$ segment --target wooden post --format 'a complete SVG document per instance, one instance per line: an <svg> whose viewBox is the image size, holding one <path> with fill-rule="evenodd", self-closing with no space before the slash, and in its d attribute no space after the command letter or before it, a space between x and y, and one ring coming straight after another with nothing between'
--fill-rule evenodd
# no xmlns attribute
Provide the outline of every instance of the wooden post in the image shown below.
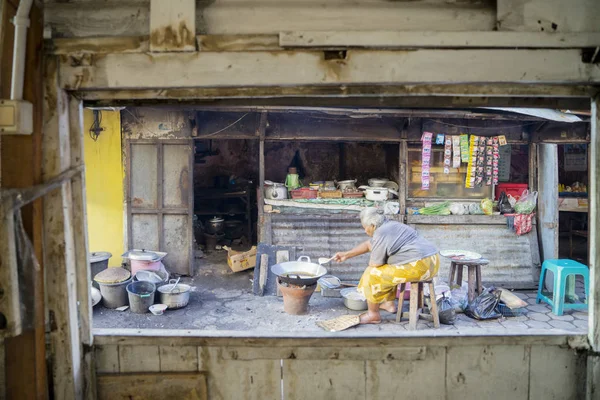
<svg viewBox="0 0 600 400"><path fill-rule="evenodd" d="M264 205L264 192L265 170L265 135L267 120L267 112L263 111L260 116L258 127L257 125L256 135L259 139L259 182L257 190L258 228L257 240L260 242L265 242L265 230L264 226L266 222L265 220Z"/></svg>
<svg viewBox="0 0 600 400"><path fill-rule="evenodd" d="M592 110L590 144L589 179L588 201L589 203L589 245L590 250L589 257L590 279L591 286L588 302L589 312L589 331L588 338L594 352L597 353L600 351L600 299L597 294L597 291L600 286L600 239L599 231L600 225L599 217L600 197L600 186L598 182L600 175L600 96L597 96L592 102ZM596 382L596 388L600 388L600 382Z"/></svg>
<svg viewBox="0 0 600 400"><path fill-rule="evenodd" d="M406 201L408 190L407 191L408 186L407 171L408 155L407 140L402 140L399 145L399 188L398 192L399 206L400 204L399 211L400 217L403 218L406 214Z"/></svg>
<svg viewBox="0 0 600 400"><path fill-rule="evenodd" d="M47 294L50 334L50 357L54 394L55 398L68 399L83 398L89 394L94 398L94 392L90 393L92 364L88 365L83 361L79 314L86 314L89 323L89 306L78 307L77 255L76 246L82 244L80 240L75 241L75 234L85 234L85 226L79 226L85 221L81 208L74 214L74 195L72 182L69 180L44 198L44 264L51 267L46 269ZM44 125L42 174L45 182L70 168L72 161L70 120L69 115L70 107L68 94L59 88L57 76L57 63L55 58L49 58L46 63L44 94ZM84 197L80 192L75 201L82 202ZM79 183L77 191L83 190L83 183ZM79 154L80 148L72 152ZM78 108L78 104L73 104L73 108ZM78 250L86 252L86 248Z"/></svg>

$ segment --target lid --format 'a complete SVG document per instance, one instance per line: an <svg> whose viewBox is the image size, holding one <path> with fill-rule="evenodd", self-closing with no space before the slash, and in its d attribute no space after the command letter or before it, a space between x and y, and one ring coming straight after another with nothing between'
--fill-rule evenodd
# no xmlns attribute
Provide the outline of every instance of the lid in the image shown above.
<svg viewBox="0 0 600 400"><path fill-rule="evenodd" d="M89 255L91 263L102 262L107 260L113 256L110 252L100 251L102 252L93 252Z"/></svg>
<svg viewBox="0 0 600 400"><path fill-rule="evenodd" d="M225 220L223 218L215 216L216 217L214 217L208 221L211 223L215 223L222 222Z"/></svg>
<svg viewBox="0 0 600 400"><path fill-rule="evenodd" d="M144 250L135 250L128 252L128 258L139 261L158 261L160 257L156 253L151 251L147 251L143 249Z"/></svg>
<svg viewBox="0 0 600 400"><path fill-rule="evenodd" d="M129 271L123 268L119 267L111 267L102 271L95 275L94 280L99 283L104 283L108 284L117 283L125 281L129 279L131 275Z"/></svg>
<svg viewBox="0 0 600 400"><path fill-rule="evenodd" d="M140 270L136 272L135 276L138 281L144 281L154 283L154 284L159 283L164 281L164 279L157 273L153 271L145 270Z"/></svg>

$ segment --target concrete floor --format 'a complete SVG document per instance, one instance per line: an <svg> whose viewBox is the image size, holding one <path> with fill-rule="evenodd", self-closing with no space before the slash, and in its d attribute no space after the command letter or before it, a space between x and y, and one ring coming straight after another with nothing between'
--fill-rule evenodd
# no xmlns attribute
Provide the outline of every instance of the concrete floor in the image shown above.
<svg viewBox="0 0 600 400"><path fill-rule="evenodd" d="M182 309L167 311L161 317L150 314L134 314L128 310L121 312L104 308L101 303L94 308L93 323L95 329L133 329L140 330L155 329L200 330L209 334L219 332L240 335L276 335L287 336L294 335L309 336L326 334L315 323L320 320L330 319L342 315L359 313L345 308L341 298L324 298L317 292L311 297L309 314L302 316L289 315L284 312L282 299L275 296L258 297L252 294L253 270L232 273L226 263L226 252L215 252L197 260L198 272L193 278L182 278L181 282L192 286L189 306ZM554 315L547 304L535 305L535 292L513 292L529 303L528 313L524 316L485 321L478 321L458 313L456 325L442 325L439 330L433 329L432 323L424 320L418 322L418 335L508 335L531 334L585 334L587 330L588 313L568 311L561 317ZM395 324L395 315L382 311L383 323L379 325L362 325L343 332L344 336L387 336L412 335L416 333L407 331L408 321ZM578 293L582 290L578 284Z"/></svg>

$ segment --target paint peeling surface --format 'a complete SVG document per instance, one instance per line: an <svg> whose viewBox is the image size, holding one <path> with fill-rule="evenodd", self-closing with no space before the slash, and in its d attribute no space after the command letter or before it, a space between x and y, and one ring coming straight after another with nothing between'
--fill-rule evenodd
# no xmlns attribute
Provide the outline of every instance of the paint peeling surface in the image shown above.
<svg viewBox="0 0 600 400"><path fill-rule="evenodd" d="M192 138L192 123L193 113L182 111L177 111L155 107L129 107L121 111L121 117L123 134L125 139L171 139Z"/></svg>

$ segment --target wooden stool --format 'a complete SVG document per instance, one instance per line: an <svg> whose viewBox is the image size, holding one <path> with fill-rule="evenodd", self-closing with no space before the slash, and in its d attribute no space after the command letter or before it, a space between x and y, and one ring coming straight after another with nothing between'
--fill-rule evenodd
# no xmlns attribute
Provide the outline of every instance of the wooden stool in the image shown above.
<svg viewBox="0 0 600 400"><path fill-rule="evenodd" d="M411 284L409 308L409 330L416 330L418 319L424 304L423 293L423 284L425 283L429 285L429 290L431 303L430 312L433 317L434 327L438 329L440 325L439 318L435 296L435 290L433 280L425 280L427 281L410 282ZM400 292L398 300L398 306L396 318L396 322L399 323L401 319L403 305L404 303L404 292L406 287L406 283L400 284Z"/></svg>
<svg viewBox="0 0 600 400"><path fill-rule="evenodd" d="M469 302L473 301L476 297L475 294L480 295L483 291L481 277L481 267L489 264L489 260L481 258L483 259L464 261L452 261L450 266L449 283L450 288L456 285L461 286L462 284L463 267L468 267L468 298ZM456 274L456 281L453 279Z"/></svg>

